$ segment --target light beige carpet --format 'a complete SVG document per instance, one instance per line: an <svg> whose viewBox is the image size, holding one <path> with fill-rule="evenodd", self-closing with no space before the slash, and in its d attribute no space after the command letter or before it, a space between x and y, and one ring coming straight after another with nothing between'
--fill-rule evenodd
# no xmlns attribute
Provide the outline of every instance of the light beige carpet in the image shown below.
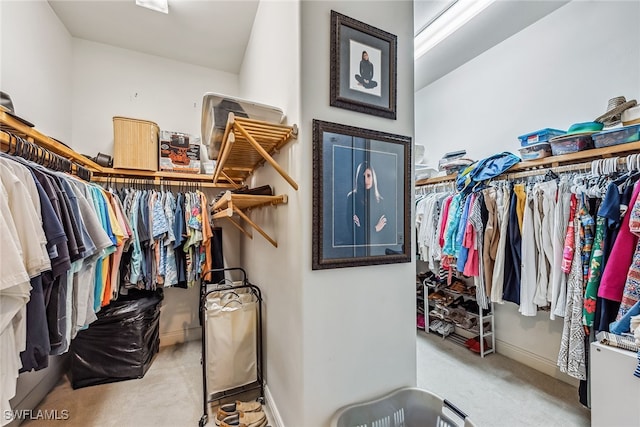
<svg viewBox="0 0 640 427"><path fill-rule="evenodd" d="M590 411L581 405L578 399L577 388L498 354L491 354L483 358L464 347L435 335L419 331L417 339L417 383L418 387L431 391L448 400L465 412L477 426L508 427L555 427L590 426Z"/></svg>
<svg viewBox="0 0 640 427"><path fill-rule="evenodd" d="M417 385L449 400L467 413L477 426L524 426L565 427L589 425L589 412L578 403L576 388L497 354L490 355L483 359L465 348L435 336L419 332L417 339L418 376ZM200 360L200 341L162 348L144 378L72 390L67 376L63 377L36 409L49 410L68 410L69 419L65 421L26 421L21 426L34 427L46 426L59 427L148 427L197 427L202 413L202 378ZM318 426L285 426L290 427L322 427ZM210 418L208 426L215 426Z"/></svg>

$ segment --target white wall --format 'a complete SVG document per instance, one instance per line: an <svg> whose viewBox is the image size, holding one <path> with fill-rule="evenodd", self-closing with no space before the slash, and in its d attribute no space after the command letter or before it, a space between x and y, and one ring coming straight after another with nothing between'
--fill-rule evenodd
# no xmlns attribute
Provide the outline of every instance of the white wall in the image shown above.
<svg viewBox="0 0 640 427"><path fill-rule="evenodd" d="M113 116L123 116L152 121L158 124L162 130L171 130L200 135L202 99L204 93L210 91L238 95L238 75L187 64L163 58L80 39L73 39L73 143L75 149L94 155L99 152L113 154Z"/></svg>
<svg viewBox="0 0 640 427"><path fill-rule="evenodd" d="M622 95L630 99L640 99L640 25L640 2L593 2L573 1L430 85L416 93L416 142L425 145L427 163L437 167L437 162L445 152L465 148L472 159L479 159L504 150L517 153L519 146L517 136L546 127L565 129L574 123L592 120L604 112L609 98ZM531 319L518 315L515 305L508 303L496 308L496 334L498 351L551 375L570 381L566 375L557 373L556 363L562 329L562 319L551 321L543 311Z"/></svg>
<svg viewBox="0 0 640 427"><path fill-rule="evenodd" d="M303 1L301 23L302 35L302 119L300 124L303 134L300 143L302 152L299 158L304 171L301 188L303 225L300 231L303 298L304 417L287 425L326 426L332 414L342 406L377 396L402 386L413 386L416 382L415 261L408 263L315 271L311 271L312 225L312 169L312 120L317 119L413 137L414 131L413 54L413 4L409 1L346 2L342 1ZM397 120L385 119L329 106L330 9L396 35L398 40L397 83Z"/></svg>
<svg viewBox="0 0 640 427"><path fill-rule="evenodd" d="M66 142L71 141L71 78L72 40L70 35L46 2L42 1L2 1L2 10L0 30L0 88L11 96L17 114L35 124L37 129L45 134ZM37 28L33 27L37 21Z"/></svg>
<svg viewBox="0 0 640 427"><path fill-rule="evenodd" d="M71 136L71 70L72 40L70 35L46 2L33 2L1 1L0 9L0 88L11 96L17 114L35 124L38 130L64 141L69 141ZM43 370L21 374L18 379L16 394L11 401L13 409L30 409L35 407L39 402L57 382L65 367L63 356L49 357L49 367ZM38 23L38 31L32 31L34 21Z"/></svg>
<svg viewBox="0 0 640 427"><path fill-rule="evenodd" d="M80 39L73 39L73 110L73 148L79 152L95 156L98 152L113 154L113 116L124 116L156 122L161 129L177 131L200 135L202 95L209 91L238 95L238 79L236 75L205 68ZM161 346L199 338L198 302L199 296L197 287L189 289L166 288L160 321ZM226 259L233 263L238 257L239 251L236 243L240 235L233 227L223 223L223 251ZM209 197L215 196L218 190L208 191Z"/></svg>
<svg viewBox="0 0 640 427"><path fill-rule="evenodd" d="M251 186L272 185L275 194L288 194L288 204L255 210L251 214L252 219L269 233L278 243L277 249L255 232L252 240L242 237L242 266L247 269L250 280L262 289L264 300L263 321L264 325L265 375L269 405L287 426L300 425L304 412L303 378L304 374L303 345L303 284L302 280L303 224L307 219L302 212L310 188L303 178L308 166L301 156L310 130L302 126L299 138L291 140L274 158L299 185L297 192L268 164L257 170L252 179ZM280 108L286 113L288 124L300 124L300 3L296 1L260 1L239 78L241 97Z"/></svg>
<svg viewBox="0 0 640 427"><path fill-rule="evenodd" d="M546 127L566 129L573 123L590 121L605 112L608 99L622 95L630 99L640 99L640 28L637 24L640 13L638 1L573 1L416 93L416 143L426 145L426 162L434 167L445 152L465 148L472 159L479 159L504 150L518 153L519 143L517 136Z"/></svg>

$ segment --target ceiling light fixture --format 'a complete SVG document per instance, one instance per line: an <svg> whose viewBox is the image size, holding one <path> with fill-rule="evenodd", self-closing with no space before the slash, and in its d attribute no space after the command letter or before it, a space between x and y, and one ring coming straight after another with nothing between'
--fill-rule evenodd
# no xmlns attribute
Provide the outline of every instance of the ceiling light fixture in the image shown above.
<svg viewBox="0 0 640 427"><path fill-rule="evenodd" d="M491 4L495 0L459 0L447 9L436 19L423 29L414 39L414 59L416 60L422 56L431 49L473 18Z"/></svg>
<svg viewBox="0 0 640 427"><path fill-rule="evenodd" d="M168 0L136 0L135 2L137 6L140 6L146 8L163 13L168 14Z"/></svg>

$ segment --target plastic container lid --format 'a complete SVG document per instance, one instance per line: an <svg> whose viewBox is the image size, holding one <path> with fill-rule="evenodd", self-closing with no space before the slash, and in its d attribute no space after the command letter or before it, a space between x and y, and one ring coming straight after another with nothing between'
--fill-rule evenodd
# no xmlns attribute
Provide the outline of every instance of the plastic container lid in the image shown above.
<svg viewBox="0 0 640 427"><path fill-rule="evenodd" d="M532 144L547 142L551 137L563 135L566 133L564 130L555 129L551 128L545 128L537 131L518 136L522 146L534 145Z"/></svg>

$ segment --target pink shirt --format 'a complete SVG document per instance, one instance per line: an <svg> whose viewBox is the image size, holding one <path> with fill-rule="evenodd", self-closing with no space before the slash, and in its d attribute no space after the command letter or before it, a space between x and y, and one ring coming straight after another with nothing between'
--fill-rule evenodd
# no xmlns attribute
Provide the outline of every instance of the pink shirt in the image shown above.
<svg viewBox="0 0 640 427"><path fill-rule="evenodd" d="M444 239L447 223L448 214L450 205L453 198L452 194L446 198L443 204L441 219L441 224L439 238L438 242L440 247L444 247Z"/></svg>
<svg viewBox="0 0 640 427"><path fill-rule="evenodd" d="M630 219L632 209L628 209L623 219L620 230L613 247L602 275L601 283L598 292L598 296L609 300L621 302L627 276L638 240L638 236L632 233L629 227ZM634 206L640 190L640 186L636 183L634 188L629 206Z"/></svg>

